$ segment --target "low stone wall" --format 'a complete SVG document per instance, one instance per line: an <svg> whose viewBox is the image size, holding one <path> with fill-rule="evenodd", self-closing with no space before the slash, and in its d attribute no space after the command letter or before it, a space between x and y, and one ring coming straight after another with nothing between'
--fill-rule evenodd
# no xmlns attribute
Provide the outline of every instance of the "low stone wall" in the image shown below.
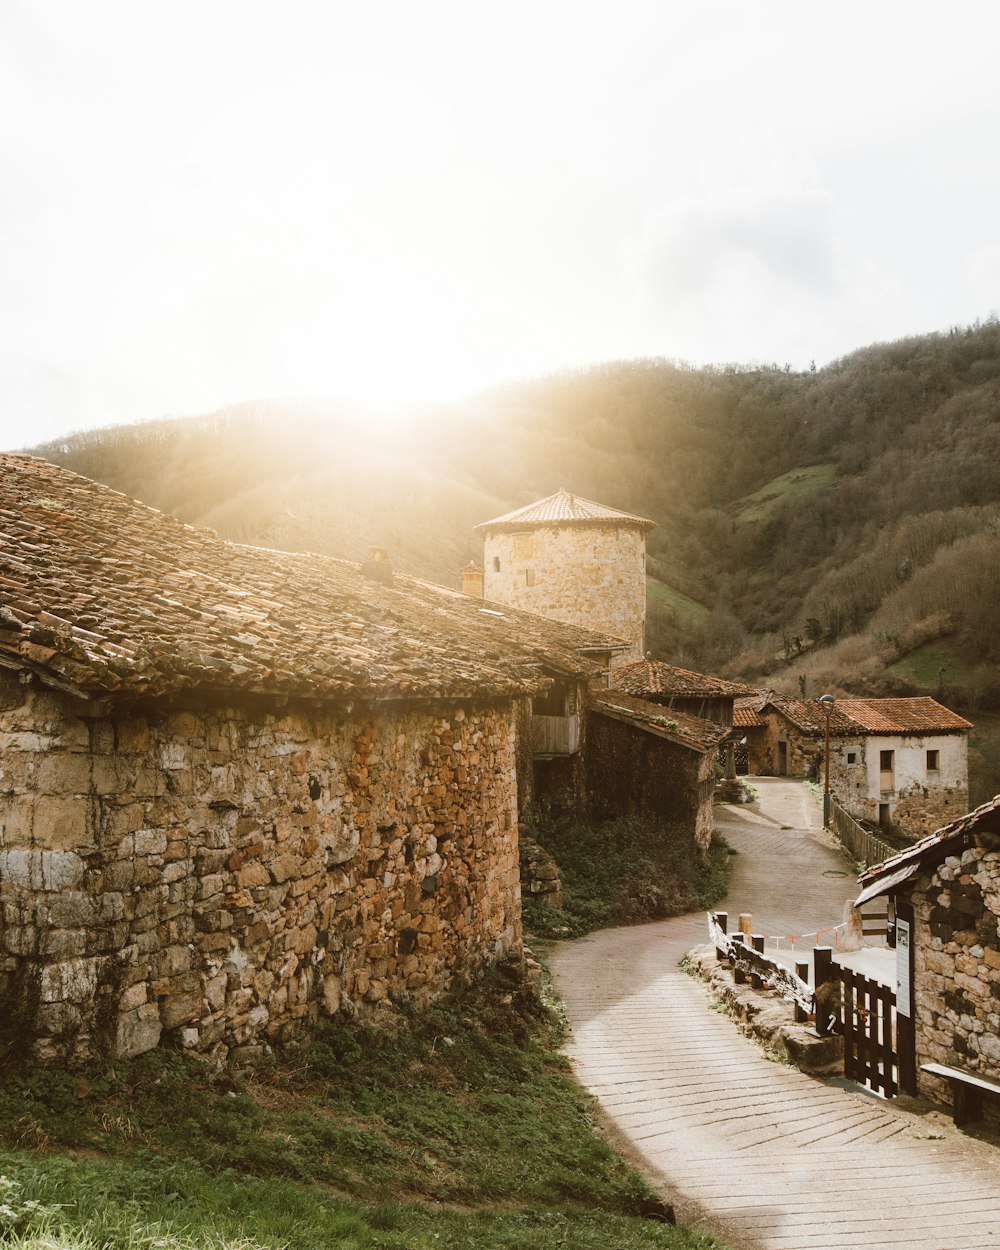
<svg viewBox="0 0 1000 1250"><path fill-rule="evenodd" d="M522 835L520 839L520 865L522 894L538 905L560 908L563 906L562 885L558 866L550 854L536 841Z"/></svg>
<svg viewBox="0 0 1000 1250"><path fill-rule="evenodd" d="M723 1005L742 1033L756 1041L772 1054L803 1071L818 1075L837 1075L843 1073L843 1038L838 1035L819 1036L812 1025L796 1024L793 1017L793 1005L775 990L754 990L749 984L736 985L729 967L719 962L712 944L692 949L687 956L688 965L707 984L711 996Z"/></svg>
<svg viewBox="0 0 1000 1250"><path fill-rule="evenodd" d="M469 705L372 712L224 708L87 717L83 702L49 692L25 691L5 677L0 684L0 1000L43 1057L69 1061L97 1053L132 1056L166 1041L219 1057L295 1036L320 1012L378 1013L395 994L426 1002L477 965L520 947L513 705Z"/></svg>
<svg viewBox="0 0 1000 1250"><path fill-rule="evenodd" d="M1000 1080L1000 834L981 834L976 844L958 856L950 856L928 877L921 875L912 895L916 919L914 938L917 1065L933 1062L959 1068L993 1080ZM944 1102L951 1102L947 1083L920 1073L920 1089ZM1000 1109L995 1100L986 1100L994 1123L1000 1119Z"/></svg>

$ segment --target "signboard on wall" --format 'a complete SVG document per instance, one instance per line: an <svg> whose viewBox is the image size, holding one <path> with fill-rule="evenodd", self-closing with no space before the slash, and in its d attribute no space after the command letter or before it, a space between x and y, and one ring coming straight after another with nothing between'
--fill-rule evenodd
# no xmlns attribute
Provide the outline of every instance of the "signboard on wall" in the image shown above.
<svg viewBox="0 0 1000 1250"><path fill-rule="evenodd" d="M910 949L911 931L911 921L897 917L896 924L896 1010L899 1015L911 1017Z"/></svg>

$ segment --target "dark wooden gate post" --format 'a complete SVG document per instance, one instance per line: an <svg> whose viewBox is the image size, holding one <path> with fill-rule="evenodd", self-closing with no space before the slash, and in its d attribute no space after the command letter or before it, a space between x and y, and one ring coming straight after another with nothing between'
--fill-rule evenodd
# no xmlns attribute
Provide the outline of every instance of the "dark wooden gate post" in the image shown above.
<svg viewBox="0 0 1000 1250"><path fill-rule="evenodd" d="M750 944L753 950L762 954L764 950L764 936L760 934L752 934ZM764 978L759 972L751 972L751 987L756 990L760 990L764 984Z"/></svg>
<svg viewBox="0 0 1000 1250"><path fill-rule="evenodd" d="M817 1033L822 1036L828 1035L831 1030L829 1024L831 1017L835 1016L831 991L824 988L833 982L832 955L832 948L828 946L816 946L813 953L814 965L815 1015L815 1024Z"/></svg>
<svg viewBox="0 0 1000 1250"><path fill-rule="evenodd" d="M734 948L733 969L734 984L743 984L746 980L746 975L742 968L737 964L738 953ZM745 944L745 934L738 932L732 935L732 939L734 943Z"/></svg>

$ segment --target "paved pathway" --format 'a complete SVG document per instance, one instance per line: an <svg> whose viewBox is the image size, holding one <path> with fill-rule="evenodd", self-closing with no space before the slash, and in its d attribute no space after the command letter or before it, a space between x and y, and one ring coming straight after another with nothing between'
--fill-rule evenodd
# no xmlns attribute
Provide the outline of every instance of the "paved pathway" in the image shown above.
<svg viewBox="0 0 1000 1250"><path fill-rule="evenodd" d="M677 969L685 951L707 940L703 915L594 934L554 949L550 963L573 1030L568 1051L580 1080L589 1088L685 1221L716 1232L739 1250L840 1250L845 1247L906 1247L912 1250L983 1250L1000 1245L1000 1151L955 1130L946 1116L917 1116L871 1095L845 1090L770 1061L726 1019L709 1009L703 986ZM726 808L719 827L738 852L730 893L730 912L753 911L756 929L774 933L800 933L839 923L855 882L840 875L845 862L827 841L803 786L778 779L760 779L760 812Z"/></svg>

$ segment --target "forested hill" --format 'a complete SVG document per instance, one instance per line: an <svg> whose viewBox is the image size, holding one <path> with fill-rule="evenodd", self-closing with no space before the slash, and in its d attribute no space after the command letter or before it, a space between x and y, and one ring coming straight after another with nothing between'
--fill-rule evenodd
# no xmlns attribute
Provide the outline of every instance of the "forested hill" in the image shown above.
<svg viewBox="0 0 1000 1250"><path fill-rule="evenodd" d="M289 400L238 405L207 416L156 421L80 434L32 450L191 522L243 541L324 551L359 560L372 542L389 546L395 566L456 585L459 566L481 553L472 525L560 488L654 519L659 527L650 535L650 645L676 662L770 678L790 689L817 682L858 691L940 690L966 706L1000 701L1000 541L1000 324L991 323L865 348L818 371L799 373L778 366L689 368L658 359L618 362L494 389L469 401L412 414L409 423L390 429L343 405Z"/></svg>

